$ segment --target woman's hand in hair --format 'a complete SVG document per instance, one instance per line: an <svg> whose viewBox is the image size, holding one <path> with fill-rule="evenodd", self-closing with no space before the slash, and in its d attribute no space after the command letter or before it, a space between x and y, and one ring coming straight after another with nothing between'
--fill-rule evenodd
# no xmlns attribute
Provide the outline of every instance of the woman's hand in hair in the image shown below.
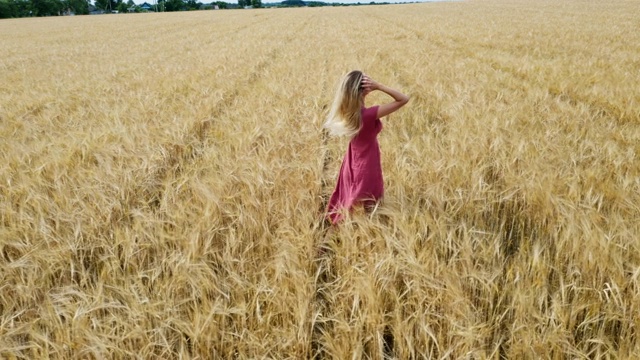
<svg viewBox="0 0 640 360"><path fill-rule="evenodd" d="M371 92L379 89L380 85L375 81L368 76L364 75L361 82L361 86L364 91L364 95L366 95Z"/></svg>

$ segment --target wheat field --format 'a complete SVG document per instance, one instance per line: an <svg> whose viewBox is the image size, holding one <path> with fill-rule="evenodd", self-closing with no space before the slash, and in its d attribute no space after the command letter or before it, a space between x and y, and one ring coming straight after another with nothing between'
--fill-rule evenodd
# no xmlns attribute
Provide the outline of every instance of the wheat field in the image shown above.
<svg viewBox="0 0 640 360"><path fill-rule="evenodd" d="M640 14L637 1L559 1L489 0L378 6L239 10L1 20L0 34L0 358L227 359L380 359L623 359L640 357L640 55ZM322 211L332 190L348 140L328 137L320 128L340 76L352 69L362 69L375 79L411 95L410 104L383 120L385 128L379 136L385 180L385 201L371 215L358 211L330 232L322 222ZM371 94L368 105L390 100L381 94Z"/></svg>

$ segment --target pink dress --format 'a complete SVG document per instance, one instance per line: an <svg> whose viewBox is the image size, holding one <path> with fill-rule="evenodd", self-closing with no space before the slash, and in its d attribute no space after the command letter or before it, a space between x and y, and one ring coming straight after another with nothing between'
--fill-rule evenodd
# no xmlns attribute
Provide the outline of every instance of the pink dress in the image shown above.
<svg viewBox="0 0 640 360"><path fill-rule="evenodd" d="M368 108L362 108L361 113L362 125L358 134L350 141L348 149L343 160L335 189L330 199L327 210L327 216L333 225L337 223L342 219L345 210L350 210L355 204L360 203L367 205L373 204L383 196L384 189L379 146L377 135L382 129L382 122L377 117L378 105Z"/></svg>

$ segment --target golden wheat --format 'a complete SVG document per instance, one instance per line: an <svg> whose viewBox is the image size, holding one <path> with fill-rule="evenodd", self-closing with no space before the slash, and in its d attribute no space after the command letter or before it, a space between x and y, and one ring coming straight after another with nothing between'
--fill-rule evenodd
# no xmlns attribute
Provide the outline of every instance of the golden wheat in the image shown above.
<svg viewBox="0 0 640 360"><path fill-rule="evenodd" d="M640 61L637 2L631 1L509 1L503 0L337 8L272 9L6 20L0 21L0 137L0 358L382 358L631 358L639 356L640 266ZM328 138L319 130L339 77L350 69L362 69L376 79L413 95L409 105L385 120L380 140L386 189L385 202L370 215L358 211L330 233L322 225L322 209L333 188L347 140ZM387 100L374 93L371 104Z"/></svg>

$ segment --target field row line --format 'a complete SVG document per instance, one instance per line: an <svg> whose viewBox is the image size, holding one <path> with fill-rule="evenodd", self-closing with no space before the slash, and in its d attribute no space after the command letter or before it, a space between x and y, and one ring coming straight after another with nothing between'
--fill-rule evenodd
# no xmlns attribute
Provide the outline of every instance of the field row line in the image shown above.
<svg viewBox="0 0 640 360"><path fill-rule="evenodd" d="M164 194L167 189L165 180L170 177L176 177L201 158L207 151L208 135L218 118L223 117L234 105L240 97L249 96L239 90L258 82L262 78L264 71L274 64L287 44L292 41L298 31L304 28L308 21L306 18L277 45L265 52L258 62L253 66L247 76L237 80L214 106L214 111L204 120L195 122L186 130L177 143L185 146L177 145L173 142L162 144L160 150L164 155L152 168L156 169L141 180L130 189L130 193L134 194L135 206L139 208L141 212L149 214L146 218L152 218L158 215L162 216L163 212L161 207ZM188 346L187 351L193 356L194 350L189 334L182 332ZM99 230L100 233L110 233L114 231L108 224L104 224L105 229ZM122 226L134 227L135 225L127 221Z"/></svg>
<svg viewBox="0 0 640 360"><path fill-rule="evenodd" d="M502 287L489 290L493 292L490 307L493 314L486 314L489 319L499 320L493 324L491 333L486 338L486 349L490 352L497 352L499 357L505 357L509 352L509 347L512 340L509 336L509 330L514 322L513 310L509 305L511 301L511 294L500 291ZM516 218L506 219L497 221L505 233L502 243L504 247L501 252L503 256L502 269L496 281L500 284L506 283L512 266L512 260L519 254L520 243L516 233L521 225ZM380 60L389 63L393 72L402 86L408 86L411 76L402 64L400 60L385 53L380 53ZM425 36L423 32L406 26L389 19L370 14L374 18L392 25L414 36L419 40L424 40ZM469 58L469 47L452 47L439 39L430 39L436 47L448 49ZM471 51L471 56L494 68L488 60L477 55L479 53ZM469 293L473 303L477 302L480 297L473 289ZM517 78L522 81L522 77Z"/></svg>
<svg viewBox="0 0 640 360"><path fill-rule="evenodd" d="M158 209L164 191L162 181L171 174L177 176L191 163L196 161L205 153L207 134L217 118L224 115L241 95L239 89L248 87L259 80L267 67L274 63L285 45L292 40L294 35L289 35L277 46L269 50L257 64L253 66L248 76L244 79L236 81L235 85L231 86L230 91L222 96L220 101L214 106L214 112L205 120L195 122L183 135L180 143L191 144L187 147L177 146L172 143L161 145L162 153L166 154L156 167L156 170L145 183L151 184L151 188L146 191L142 200L143 205L148 204L154 212ZM298 30L304 28L308 18L299 25ZM290 33L296 34L296 31Z"/></svg>
<svg viewBox="0 0 640 360"><path fill-rule="evenodd" d="M555 99L563 102L567 102L573 105L581 104L585 106L589 109L591 114L597 117L603 117L623 123L634 123L640 121L640 114L629 114L621 112L608 102L597 101L581 95L571 88L561 89L557 86L550 85L546 86L539 82L531 80L528 75L505 61L501 61L494 57L481 56L484 50L495 53L499 56L517 62L518 58L513 53L501 50L488 44L472 44L471 48L468 44L462 44L455 46L438 38L435 37L427 39L438 48L444 48L467 58L473 58L483 62L488 65L495 71L502 71L510 74L515 78L528 85L544 90ZM425 39L425 32L408 27L403 24L388 18L382 17L371 13L367 13L369 16L392 25L410 34L419 40ZM582 48L577 50L586 55L590 55L587 50ZM541 60L546 59L541 55L534 55L534 58ZM458 44L460 40L452 37L453 42Z"/></svg>

